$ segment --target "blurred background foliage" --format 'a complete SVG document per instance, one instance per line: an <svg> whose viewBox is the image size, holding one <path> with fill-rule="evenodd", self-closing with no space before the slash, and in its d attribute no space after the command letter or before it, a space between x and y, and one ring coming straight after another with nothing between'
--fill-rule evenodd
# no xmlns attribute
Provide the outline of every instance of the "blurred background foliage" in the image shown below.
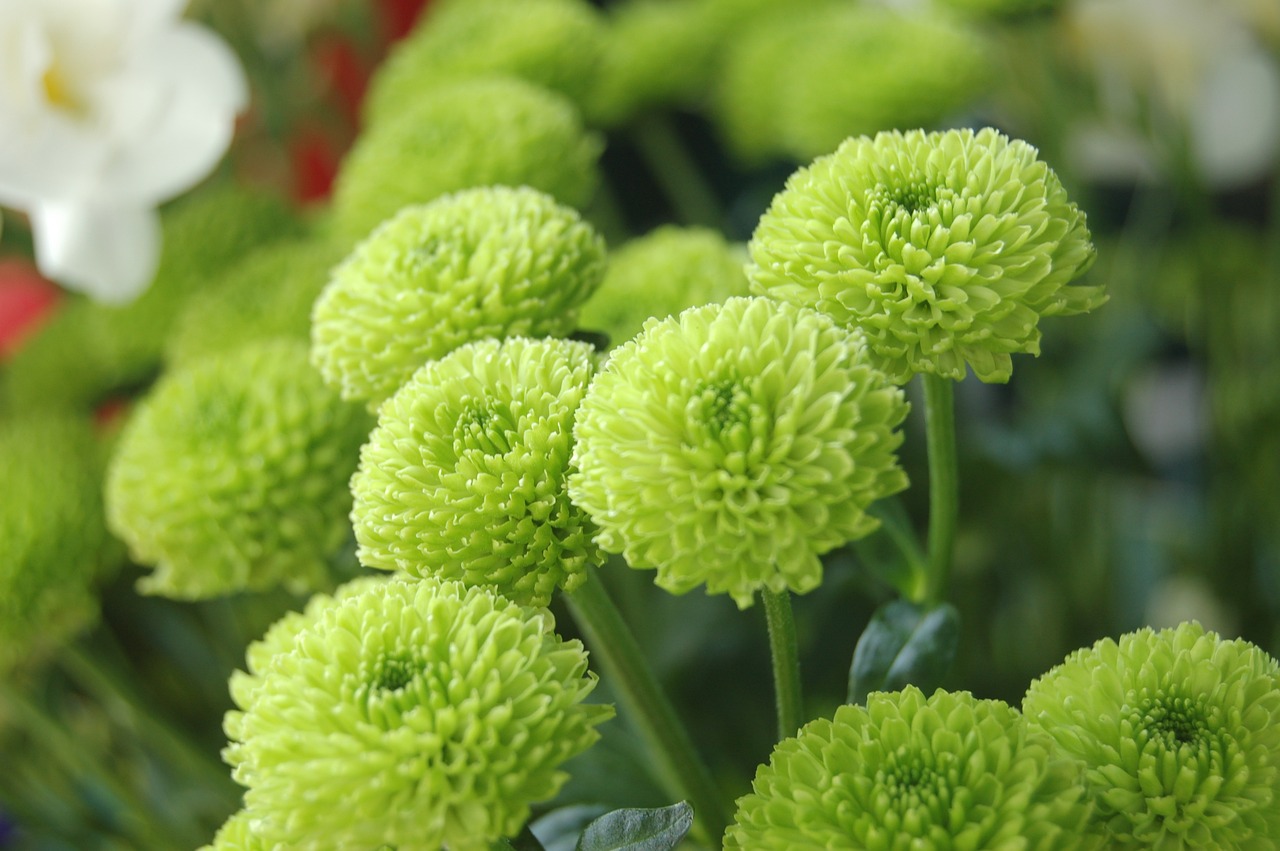
<svg viewBox="0 0 1280 851"><path fill-rule="evenodd" d="M1100 257L1088 278L1107 287L1111 302L1090 316L1045 322L1042 357L1017 361L1010 384L957 386L962 514L950 597L962 614L961 648L944 686L1018 703L1029 682L1079 646L1144 625L1171 626L1187 618L1280 652L1280 4L1264 0L943 0L895 3L745 0L627 0L584 7L597 28L591 88L577 74L570 89L588 124L604 135L601 187L585 212L615 248L662 225L704 226L742 243L790 172L848 135L904 126L994 126L1037 145L1089 217ZM216 27L243 57L256 93L231 156L217 176L165 212L166 251L155 286L135 305L113 310L57 293L32 275L25 223L10 215L3 234L1 416L15 421L38 412L93 422L105 453L129 407L174 358L213 341L173 341L172 328L274 324L270 332L304 335L306 308L322 279L298 280L241 313L218 313L218 292L237 305L271 272L270 261L242 262L260 247L287 258L291 242L322 227L330 186L361 126L363 92L396 40L471 0L195 0L189 12ZM80 580L97 589L102 614L64 647L35 644L0 679L0 848L196 848L239 803L220 757L227 676L243 663L244 646L301 599L277 590L188 604L135 593L141 572L116 544L101 544ZM773 708L762 610L737 611L729 599L664 595L645 574L611 562L604 575L730 795L740 795L772 746ZM883 533L829 555L823 588L795 602L810 718L843 702L853 645L878 604L890 599L894 551ZM575 764L559 803L587 806L554 817L573 820L602 806L667 804L623 716ZM516 62L509 34L482 32L430 70L433 75L509 72L555 86L538 58ZM921 400L917 386L902 459L915 486L889 506L924 532L928 504ZM1 458L8 529L19 529L38 484L22 479L12 458ZM35 559L15 531L0 543L1 575ZM102 522L87 515L61 519L58 536L89 536ZM563 632L574 633L567 611L556 610ZM356 572L349 550L334 569ZM100 511L92 494L76 510Z"/></svg>

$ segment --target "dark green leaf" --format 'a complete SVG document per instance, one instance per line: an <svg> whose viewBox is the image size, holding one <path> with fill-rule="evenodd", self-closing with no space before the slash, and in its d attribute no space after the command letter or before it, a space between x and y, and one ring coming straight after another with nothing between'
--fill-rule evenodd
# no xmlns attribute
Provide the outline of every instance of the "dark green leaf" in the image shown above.
<svg viewBox="0 0 1280 851"><path fill-rule="evenodd" d="M685 801L659 809L621 809L605 814L588 825L578 843L577 851L669 851L677 845L691 828L693 821L693 808Z"/></svg>
<svg viewBox="0 0 1280 851"><path fill-rule="evenodd" d="M578 840L587 824L607 812L609 807L592 804L576 804L555 809L538 818L531 824L531 828L546 851L574 851Z"/></svg>
<svg viewBox="0 0 1280 851"><path fill-rule="evenodd" d="M955 607L945 603L929 608L903 600L896 600L882 605L876 612L857 643L850 671L848 699L852 703L864 704L868 694L874 691L894 691L911 684L927 692L935 689L955 659L959 634L959 617Z"/></svg>

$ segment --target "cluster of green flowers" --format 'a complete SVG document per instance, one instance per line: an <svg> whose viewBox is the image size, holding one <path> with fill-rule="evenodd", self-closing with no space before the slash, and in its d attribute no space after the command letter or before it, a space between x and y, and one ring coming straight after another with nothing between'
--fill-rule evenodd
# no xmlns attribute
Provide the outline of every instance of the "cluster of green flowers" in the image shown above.
<svg viewBox="0 0 1280 851"><path fill-rule="evenodd" d="M1280 665L1263 651L1244 641L1223 639L1191 622L1171 630L1142 630L1080 650L1031 685L1020 712L1004 703L940 690L927 699L918 689L871 694L865 706L842 706L831 719L816 720L776 747L769 762L758 770L751 793L739 800L737 817L726 838L726 848L912 849L916 848L1061 849L1233 849L1274 847L1280 836Z"/></svg>

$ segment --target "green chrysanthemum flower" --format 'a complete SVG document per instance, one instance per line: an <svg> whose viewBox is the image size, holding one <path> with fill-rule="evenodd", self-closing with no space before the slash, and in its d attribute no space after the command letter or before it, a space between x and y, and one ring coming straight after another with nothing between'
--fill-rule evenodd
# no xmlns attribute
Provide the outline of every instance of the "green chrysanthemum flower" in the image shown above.
<svg viewBox="0 0 1280 851"><path fill-rule="evenodd" d="M425 203L456 190L489 185L528 186L549 193L565 204L580 208L591 198L598 180L597 162L603 146L599 137L586 131L576 110L563 96L515 79L478 79L436 88L403 107L404 111L363 133L342 165L335 186L331 227L336 239L350 243L366 237L372 229L407 205Z"/></svg>
<svg viewBox="0 0 1280 851"><path fill-rule="evenodd" d="M6 394L13 410L61 410L85 412L114 395L133 391L151 381L160 369L163 349L171 326L186 301L245 254L272 241L300 233L302 225L280 200L234 187L215 187L197 192L177 205L163 217L164 246L156 279L144 294L127 306L109 306L74 296L17 352L6 368Z"/></svg>
<svg viewBox="0 0 1280 851"><path fill-rule="evenodd" d="M836 3L760 19L743 33L727 54L717 91L717 114L727 141L746 160L782 154L805 160L833 150L846 137L894 127L936 124L982 94L990 69L980 37L960 25L934 15L908 15L877 8Z"/></svg>
<svg viewBox="0 0 1280 851"><path fill-rule="evenodd" d="M447 5L422 20L409 37L399 44L373 78L365 108L370 127L393 117L425 92L446 82L478 76L504 75L519 78L557 92L582 107L592 85L604 48L604 23L597 9L583 0L472 0Z"/></svg>
<svg viewBox="0 0 1280 851"><path fill-rule="evenodd" d="M0 478L5 492L0 502L0 676L21 662L37 660L97 619L98 607L95 588L120 561L122 550L106 531L101 498L102 453L87 423L67 416L40 415L0 422Z"/></svg>
<svg viewBox="0 0 1280 851"><path fill-rule="evenodd" d="M467 342L492 337L565 335L576 327L578 306L598 285L605 271L605 243L574 210L557 204L551 197L528 188L489 187L458 192L427 205L407 208L372 234L334 271L332 280L315 305L312 333L313 359L323 376L349 399L364 399L374 406L392 395L424 362L441 357Z"/></svg>
<svg viewBox="0 0 1280 851"><path fill-rule="evenodd" d="M814 306L843 324L861 329L882 368L900 383L920 371L960 380L969 366L982 382L1005 382L1011 376L1013 352L1039 353L1041 317L1087 311L1105 301L1100 288L1067 286L1090 266L1095 255L1083 213L1069 200L1057 177L1031 146L990 130L889 133L849 139L836 152L795 173L761 220L749 246L753 264L747 267L754 291L785 301Z"/></svg>
<svg viewBox="0 0 1280 851"><path fill-rule="evenodd" d="M107 510L109 522L141 563L156 565L156 572L138 583L145 592L190 599L277 585L300 591L328 582L328 561L350 536L347 518L351 503L347 483L357 464L358 450L371 425L367 412L342 402L309 366L305 342L274 340L254 344L169 372L139 406L125 428L107 474Z"/></svg>
<svg viewBox="0 0 1280 851"><path fill-rule="evenodd" d="M610 256L608 269L599 290L584 304L579 323L583 328L606 331L614 346L638 334L646 320L652 317L664 318L687 308L749 294L744 270L745 252L740 245L730 245L719 233L707 229L664 226L643 237L630 241Z"/></svg>
<svg viewBox="0 0 1280 851"><path fill-rule="evenodd" d="M488 340L464 346L442 360L428 363L380 409L379 422L361 453L361 465L351 484L355 499L352 515L362 564L490 586L516 602L546 606L557 586L573 591L585 578L585 570L604 561L591 539L595 530L584 513L569 501L566 485L572 446L573 419L594 371L595 355L589 344L569 341L514 338L503 342Z"/></svg>
<svg viewBox="0 0 1280 851"><path fill-rule="evenodd" d="M1093 829L1114 849L1273 849L1280 841L1280 665L1262 650L1242 640L1224 640L1193 622L1158 632L1147 628L1076 652L1031 686L1022 706L1029 723L1053 736L1062 751L1085 762L1088 791L1094 803Z"/></svg>
<svg viewBox="0 0 1280 851"><path fill-rule="evenodd" d="M804 849L846 849L862 851L922 851L926 849L983 849L987 851L1075 851L1096 846L1079 836L1088 813L1075 763L1055 756L1050 738L1030 730L1016 710L999 701L974 699L970 694L938 691L928 698L913 686L898 693L872 693L865 708L848 704L837 709L833 719L815 720L775 747L769 763L758 769L751 793L739 800L735 822L726 836L725 849L800 851Z"/></svg>
<svg viewBox="0 0 1280 851"><path fill-rule="evenodd" d="M577 417L570 494L602 530L596 539L606 551L622 553L633 568L657 568L657 585L679 594L705 583L709 592L731 594L740 607L749 606L756 590L807 592L821 583L822 569L818 555L876 529L877 522L864 511L872 501L905 488L907 481L893 454L903 438L896 429L907 413L902 393L869 364L862 338L812 310L756 298L738 298L647 323L639 336L617 349L593 383Z"/></svg>
<svg viewBox="0 0 1280 851"><path fill-rule="evenodd" d="M329 271L342 257L332 246L318 240L292 240L277 242L251 253L202 291L192 296L178 316L166 344L166 359L170 366L183 364L257 340L280 337L309 341L312 307L329 279Z"/></svg>
<svg viewBox="0 0 1280 851"><path fill-rule="evenodd" d="M496 838L516 834L528 818L531 804L554 796L566 778L559 766L599 738L594 727L612 715L611 707L582 704L595 685L581 643L556 637L549 612L522 607L486 589L428 579L381 582L322 609L296 634L288 651L272 656L230 727L234 739L224 752L236 780L247 787L245 803L262 838L295 849L374 848L385 842L400 850L480 851Z"/></svg>

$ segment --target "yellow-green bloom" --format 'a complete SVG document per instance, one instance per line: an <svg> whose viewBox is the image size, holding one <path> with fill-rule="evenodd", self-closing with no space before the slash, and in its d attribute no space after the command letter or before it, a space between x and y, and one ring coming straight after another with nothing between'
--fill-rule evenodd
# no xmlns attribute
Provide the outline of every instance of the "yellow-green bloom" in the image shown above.
<svg viewBox="0 0 1280 851"><path fill-rule="evenodd" d="M980 35L932 9L929 14L906 14L866 5L830 3L759 19L736 40L727 53L716 94L716 114L727 142L741 156L751 161L781 154L803 160L833 151L846 137L898 127L936 125L980 96L991 71Z"/></svg>
<svg viewBox="0 0 1280 851"><path fill-rule="evenodd" d="M98 619L96 588L119 562L122 549L107 533L101 500L102 453L87 422L67 415L39 415L0 421L0 478L5 493L0 500L0 677L15 665L36 661Z"/></svg>
<svg viewBox="0 0 1280 851"><path fill-rule="evenodd" d="M849 139L836 151L793 174L761 220L749 246L752 262L747 271L754 291L783 301L813 306L847 326L861 328L879 365L898 383L917 373L929 373L960 380L968 367L984 382L1005 382L1011 376L1013 353L1039 354L1041 317L1086 312L1104 301L1100 287L1067 286L1090 266L1095 256L1083 213L1068 198L1059 180L1031 146L991 130L890 133Z"/></svg>
<svg viewBox="0 0 1280 851"><path fill-rule="evenodd" d="M758 768L751 793L739 800L735 823L726 835L725 848L758 851L867 851L922 851L926 849L982 849L986 851L1071 851L1097 847L1080 835L1089 810L1080 787L1079 768L1070 760L1057 757L1049 737L1030 730L1016 710L999 701L974 699L969 693L938 691L928 698L911 685L901 692L871 693L866 706L840 706L832 719L815 720L776 746L768 764Z"/></svg>
<svg viewBox="0 0 1280 851"><path fill-rule="evenodd" d="M903 489L908 484L894 453L902 438L897 429L907 411L902 392L871 365L861 337L814 311L761 298L733 298L722 304L688 309L677 317L649 321L638 337L616 349L589 389L577 418L570 494L601 529L596 541L608 552L622 553L631 567L657 569L657 585L678 594L704 583L710 593L728 593L745 608L759 589L804 593L818 586L823 574L819 554L874 530L878 522L864 511L875 500Z"/></svg>
<svg viewBox="0 0 1280 851"><path fill-rule="evenodd" d="M365 400L374 406L392 395L424 362L441 357L467 342L491 337L568 335L577 325L578 306L597 287L605 271L605 242L575 211L556 202L552 197L528 188L485 187L456 193L426 205L407 208L375 231L333 273L332 279L315 306L312 332L313 360L328 382L340 388L343 398Z"/></svg>
<svg viewBox="0 0 1280 851"><path fill-rule="evenodd" d="M392 118L432 88L448 82L478 76L504 75L522 79L559 93L582 107L594 82L604 47L604 24L600 13L586 0L469 0L445 5L423 18L410 36L398 44L373 77L365 107L369 127Z"/></svg>
<svg viewBox="0 0 1280 851"><path fill-rule="evenodd" d="M428 363L380 409L378 425L362 451L360 467L351 483L355 500L352 512L360 561L367 566L450 579L487 586L522 604L546 606L557 586L572 591L585 579L584 571L604 561L591 539L595 530L583 511L569 501L566 485L572 448L572 422L595 368L595 354L588 344L564 340L513 338L505 341L487 340L461 347L440 361Z"/></svg>
<svg viewBox="0 0 1280 851"><path fill-rule="evenodd" d="M1147 628L1074 652L1062 664L1032 683L1022 705L1029 724L1054 737L1061 751L1085 764L1087 791L1094 804L1092 828L1112 849L1224 849L1273 848L1280 844L1280 664L1259 648L1242 640L1226 640L1192 622L1157 632Z"/></svg>
<svg viewBox="0 0 1280 851"><path fill-rule="evenodd" d="M306 343L290 340L268 340L205 359L166 374L126 423L107 475L107 515L112 529L126 541L134 558L157 569L138 583L144 592L189 599L278 585L301 591L328 583L328 561L349 538L350 495L346 485L358 461L358 450L371 425L367 412L342 402L309 366Z"/></svg>
<svg viewBox="0 0 1280 851"><path fill-rule="evenodd" d="M615 346L638 334L646 320L652 317L664 318L687 308L749 294L744 270L745 254L742 245L731 245L718 233L709 229L663 226L644 236L630 241L610 255L608 268L600 288L583 306L579 323L582 328L606 332Z"/></svg>
<svg viewBox="0 0 1280 851"><path fill-rule="evenodd" d="M528 819L531 804L552 798L567 779L560 766L599 738L594 727L612 715L611 707L583 703L596 684L580 642L559 639L548 611L523 607L483 588L426 578L375 583L315 612L296 633L286 652L275 653L240 696L247 699L229 717L230 742L224 753L236 780L246 787L245 806L255 817L254 830L265 840L293 849L376 848L385 843L404 851L480 851L500 837L516 834Z"/></svg>
<svg viewBox="0 0 1280 851"><path fill-rule="evenodd" d="M363 238L379 224L407 205L426 203L448 193L467 188L492 185L527 186L549 193L563 203L579 208L589 202L598 181L597 161L603 146L599 137L586 131L574 106L562 96L515 78L473 79L433 89L400 108L404 110L362 133L344 162L336 179L330 226L336 239L350 243Z"/></svg>

